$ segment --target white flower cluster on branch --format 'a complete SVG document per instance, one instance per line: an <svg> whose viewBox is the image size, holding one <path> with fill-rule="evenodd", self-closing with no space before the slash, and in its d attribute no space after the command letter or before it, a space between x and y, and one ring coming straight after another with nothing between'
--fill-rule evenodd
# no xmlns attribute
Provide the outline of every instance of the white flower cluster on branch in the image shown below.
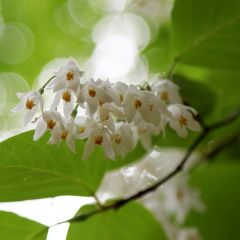
<svg viewBox="0 0 240 240"><path fill-rule="evenodd" d="M101 145L107 158L114 159L118 156L124 156L135 148L136 144L140 140L145 149L150 149L152 145L151 140L152 136L160 135L168 125L177 132L180 137L186 137L189 129L195 131L200 131L200 126L194 117L197 113L195 110L187 106L183 105L179 92L179 87L169 80L158 79L150 85L136 86L122 82L112 83L108 80L96 80L90 79L86 81L84 74L73 59L69 59L65 65L47 82L39 92L17 93L20 99L20 103L12 111L25 111L23 124L27 125L35 116L40 109L41 113L41 117L37 117L37 122L34 137L35 141L42 137L46 131L50 131L51 135L49 142L51 144L58 144L64 140L72 151L75 152L75 144L76 140L87 139L83 158L87 159L96 147ZM50 91L55 95L50 109L45 109L43 94L45 90ZM62 112L58 110L61 104Z"/></svg>

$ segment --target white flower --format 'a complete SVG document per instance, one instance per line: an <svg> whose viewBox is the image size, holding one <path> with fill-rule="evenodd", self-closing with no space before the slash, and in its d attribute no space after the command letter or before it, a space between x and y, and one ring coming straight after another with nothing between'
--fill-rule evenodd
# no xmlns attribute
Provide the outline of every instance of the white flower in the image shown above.
<svg viewBox="0 0 240 240"><path fill-rule="evenodd" d="M118 125L116 130L111 136L113 148L116 156L121 156L123 157L134 148L134 144L133 133L132 129L130 128L128 124L124 123Z"/></svg>
<svg viewBox="0 0 240 240"><path fill-rule="evenodd" d="M117 90L116 91L116 93L118 97L117 99L115 98L113 98L117 100L115 102L116 104L121 106L124 99L125 95L126 94L128 89L128 85L122 82L118 82L114 84L113 85L113 89Z"/></svg>
<svg viewBox="0 0 240 240"><path fill-rule="evenodd" d="M95 147L100 146L102 146L106 157L107 157L110 159L114 159L115 157L115 155L112 146L111 137L109 131L104 127L98 124L94 125L96 126L93 125L89 127L88 134L85 134L85 137L88 137L88 139L85 145L85 147L83 155L83 159L88 159L91 154L95 148Z"/></svg>
<svg viewBox="0 0 240 240"><path fill-rule="evenodd" d="M63 112L65 117L69 117L71 114L74 108L74 103L76 99L75 91L74 91L69 88L65 88L65 89L60 90L55 93L55 96L53 102L51 106L51 110L56 110L61 102L63 103Z"/></svg>
<svg viewBox="0 0 240 240"><path fill-rule="evenodd" d="M75 142L77 138L77 129L73 118L68 118L70 119L63 119L63 124L60 125L59 134L52 134L52 135L48 143L53 144L58 144L63 141L65 140L68 147L71 151L75 153L75 151L76 153Z"/></svg>
<svg viewBox="0 0 240 240"><path fill-rule="evenodd" d="M124 112L126 116L126 118L128 122L132 122L133 121L135 117L137 112L139 112L144 120L149 123L156 125L154 126L158 126L161 120L161 115L163 114L168 115L168 112L165 107L161 100L156 97L152 92L143 90L141 91L137 90L136 86L130 85L123 102Z"/></svg>
<svg viewBox="0 0 240 240"><path fill-rule="evenodd" d="M41 137L42 137L44 133L48 130L52 131L51 132L51 136L54 140L55 143L59 143L61 140L61 139L62 119L61 114L54 110L52 111L47 111L43 112L42 116L38 119L33 140L36 141Z"/></svg>
<svg viewBox="0 0 240 240"><path fill-rule="evenodd" d="M175 216L178 223L183 223L187 215L192 209L196 210L200 212L204 211L205 208L203 204L200 199L198 192L195 190L190 188L187 183L187 177L180 176L182 177L180 178L167 182L161 190L164 196L164 200L162 203L163 207L168 214L173 215Z"/></svg>
<svg viewBox="0 0 240 240"><path fill-rule="evenodd" d="M157 96L159 96L159 98L167 104L183 103L181 97L179 93L179 87L171 81L169 80L165 80L159 79L152 84L151 89L152 91L156 93Z"/></svg>
<svg viewBox="0 0 240 240"><path fill-rule="evenodd" d="M145 122L141 122L136 126L137 130L138 136L143 146L146 150L150 150L152 146L152 136L155 135L155 136L160 134L161 130L162 129L158 128L152 124L147 123Z"/></svg>
<svg viewBox="0 0 240 240"><path fill-rule="evenodd" d="M197 228L180 228L177 233L176 240L200 240L202 239Z"/></svg>
<svg viewBox="0 0 240 240"><path fill-rule="evenodd" d="M87 103L89 115L91 115L95 114L98 109L98 107L106 103L113 102L113 98L114 94L110 84L106 81L106 83L99 79L97 81L93 81L92 79L87 83L86 83L80 91L78 99L78 102L81 104L86 101Z"/></svg>
<svg viewBox="0 0 240 240"><path fill-rule="evenodd" d="M201 127L199 123L194 119L194 115L197 115L197 113L194 109L184 105L178 104L168 105L168 109L172 116L169 120L169 124L171 128L175 130L179 136L184 137L186 137L188 133L187 129L189 129L193 131L200 131L201 129Z"/></svg>
<svg viewBox="0 0 240 240"><path fill-rule="evenodd" d="M17 95L20 99L20 101L16 107L11 110L14 112L23 111L24 109L25 113L23 123L24 126L29 123L37 111L39 106L42 112L43 110L43 99L39 92L30 91L32 92L22 93L17 93Z"/></svg>
<svg viewBox="0 0 240 240"><path fill-rule="evenodd" d="M54 93L55 92L61 89L68 88L76 91L80 83L80 79L83 73L80 71L78 66L75 61L71 58L70 58L64 66L60 68L60 69L56 74L55 78L52 80L50 82L47 86L48 89L53 89Z"/></svg>

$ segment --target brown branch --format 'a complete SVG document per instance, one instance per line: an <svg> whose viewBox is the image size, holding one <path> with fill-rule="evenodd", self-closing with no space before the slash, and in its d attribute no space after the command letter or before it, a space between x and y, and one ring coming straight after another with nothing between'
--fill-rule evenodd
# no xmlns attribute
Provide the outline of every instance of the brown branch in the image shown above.
<svg viewBox="0 0 240 240"><path fill-rule="evenodd" d="M127 198L119 200L111 204L107 205L102 205L96 210L89 213L80 215L81 216L76 216L66 221L71 223L84 221L91 217L111 209L118 209L130 202L134 200L136 200L153 191L154 191L160 186L165 183L176 175L180 172L181 172L185 165L187 161L196 148L198 147L207 136L208 134L217 129L221 128L230 124L240 117L240 106L238 109L225 118L211 125L207 126L205 124L205 126L202 132L190 147L181 161L177 167L171 172L167 175L151 186ZM215 150L216 153L219 150Z"/></svg>

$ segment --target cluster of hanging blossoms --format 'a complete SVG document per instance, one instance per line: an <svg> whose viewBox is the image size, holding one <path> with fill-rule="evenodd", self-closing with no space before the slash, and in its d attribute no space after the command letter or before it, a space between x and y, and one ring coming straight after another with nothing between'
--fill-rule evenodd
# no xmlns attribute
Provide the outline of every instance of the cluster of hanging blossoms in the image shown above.
<svg viewBox="0 0 240 240"><path fill-rule="evenodd" d="M118 156L124 157L127 153L133 150L139 140L146 149L151 149L151 139L153 135L160 135L168 125L177 132L180 137L186 137L189 129L195 131L200 131L200 126L194 117L197 113L194 109L183 104L179 92L179 87L171 81L158 79L151 84L144 84L144 86L137 86L120 82L112 83L107 80L85 80L84 73L80 71L78 66L74 60L70 58L67 62L40 90L16 94L20 99L19 103L12 111L25 111L23 122L24 126L34 119L36 119L36 127L34 137L35 142L42 137L46 131L50 131L51 135L49 142L51 144L60 144L64 139L68 147L75 153L75 144L76 140L87 139L83 155L83 159L87 159L93 151L96 146L101 146L107 158L114 159ZM43 94L45 90L52 91L54 98L50 109L45 109ZM40 110L41 116L35 116Z"/></svg>

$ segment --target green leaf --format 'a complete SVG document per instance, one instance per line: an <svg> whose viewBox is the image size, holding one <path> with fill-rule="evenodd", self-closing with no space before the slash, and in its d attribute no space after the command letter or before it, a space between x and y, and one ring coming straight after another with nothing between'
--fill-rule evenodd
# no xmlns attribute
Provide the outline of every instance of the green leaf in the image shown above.
<svg viewBox="0 0 240 240"><path fill-rule="evenodd" d="M240 42L240 0L220 0L216 1L202 0L176 0L172 16L173 24L175 47L177 61L183 62L192 65L196 65L214 69L238 70L240 66L239 58L240 54L239 42Z"/></svg>
<svg viewBox="0 0 240 240"><path fill-rule="evenodd" d="M191 181L193 185L199 188L207 209L202 215L195 212L191 213L186 223L188 225L194 225L198 227L202 235L204 240L211 240L216 239L220 240L233 239L238 239L240 224L239 218L240 210L239 212L240 194L240 166L239 162L233 161L226 161L222 162L215 162L199 169L193 174Z"/></svg>
<svg viewBox="0 0 240 240"><path fill-rule="evenodd" d="M183 99L186 104L191 104L191 107L195 108L202 117L212 112L214 109L216 102L216 98L217 96L214 90L208 86L204 83L189 80L181 76L174 76L174 81L180 88L181 95Z"/></svg>
<svg viewBox="0 0 240 240"><path fill-rule="evenodd" d="M131 203L123 207L118 210L110 210L99 214L92 217L85 221L71 224L68 232L67 240L78 240L82 239L89 240L104 240L108 239L121 240L165 240L166 238L161 226L153 216L145 209L140 205L135 203Z"/></svg>
<svg viewBox="0 0 240 240"><path fill-rule="evenodd" d="M138 160L145 152L141 147L138 147L124 159L120 159L115 161L106 159L101 148L97 148L88 160L84 161L81 159L84 147L84 141L78 141L77 147L78 151L75 155L63 144L59 147L46 144L49 136L45 136L37 142L32 142L33 131L16 136L1 143L0 144L0 154L1 158L0 165L0 201L14 201L38 198L51 197L61 195L69 195L92 196L99 185L106 171L123 166L131 162Z"/></svg>
<svg viewBox="0 0 240 240"><path fill-rule="evenodd" d="M47 236L47 227L44 226L38 223L24 218L19 216L12 213L2 212L0 212L0 239L5 240L45 240Z"/></svg>

